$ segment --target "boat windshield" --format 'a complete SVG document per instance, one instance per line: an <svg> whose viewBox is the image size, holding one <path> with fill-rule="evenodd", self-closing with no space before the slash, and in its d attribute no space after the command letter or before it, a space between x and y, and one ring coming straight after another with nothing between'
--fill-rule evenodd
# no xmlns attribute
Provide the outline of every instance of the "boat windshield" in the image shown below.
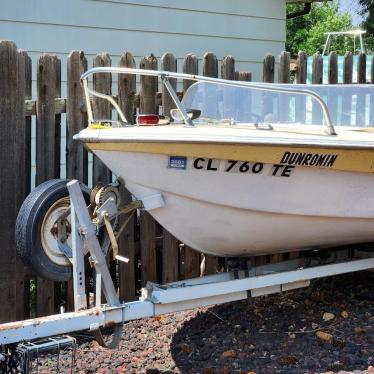
<svg viewBox="0 0 374 374"><path fill-rule="evenodd" d="M201 111L199 118L195 119L193 123L219 122L228 121L232 123L283 124L324 125L322 106L312 97L293 93L279 92L272 92L267 89L272 87L287 88L294 90L303 90L311 91L319 95L326 102L333 126L350 126L365 127L374 126L374 108L373 85L307 85L285 84L256 84L256 87L246 86L233 86L221 84L217 82L207 82L202 81L192 84L184 96L182 102L186 109L195 109Z"/></svg>

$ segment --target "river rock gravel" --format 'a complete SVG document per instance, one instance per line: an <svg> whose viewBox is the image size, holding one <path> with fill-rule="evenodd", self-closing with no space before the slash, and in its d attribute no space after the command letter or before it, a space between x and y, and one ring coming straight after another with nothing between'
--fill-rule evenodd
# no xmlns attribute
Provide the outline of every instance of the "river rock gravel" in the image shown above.
<svg viewBox="0 0 374 374"><path fill-rule="evenodd" d="M101 348L87 333L77 334L78 343L74 373L86 374L91 373L111 374L126 373L202 373L207 374L220 373L224 374L233 373L335 373L374 374L374 272L362 272L354 274L334 277L314 282L309 288L279 294L264 296L223 305L170 314L131 322L124 326L122 339L118 350L108 350ZM55 373L56 357L40 359L39 372L44 374ZM70 353L60 355L60 372L68 374L70 366Z"/></svg>

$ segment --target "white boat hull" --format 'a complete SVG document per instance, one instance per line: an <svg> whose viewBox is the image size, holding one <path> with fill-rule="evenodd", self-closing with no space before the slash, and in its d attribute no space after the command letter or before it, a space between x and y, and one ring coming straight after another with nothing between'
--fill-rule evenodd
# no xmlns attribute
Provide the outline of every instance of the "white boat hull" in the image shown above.
<svg viewBox="0 0 374 374"><path fill-rule="evenodd" d="M139 200L161 192L165 205L150 211L151 215L171 233L186 244L202 252L222 256L247 256L368 242L374 241L374 176L370 173L361 173L297 166L286 171L283 166L275 172L276 165L268 164L254 167L253 163L243 167L243 173L238 169L243 163L239 162L228 172L230 164L228 160L217 160L186 158L185 169L170 167L170 156L157 154L101 150L93 151L119 177L123 178L129 191Z"/></svg>

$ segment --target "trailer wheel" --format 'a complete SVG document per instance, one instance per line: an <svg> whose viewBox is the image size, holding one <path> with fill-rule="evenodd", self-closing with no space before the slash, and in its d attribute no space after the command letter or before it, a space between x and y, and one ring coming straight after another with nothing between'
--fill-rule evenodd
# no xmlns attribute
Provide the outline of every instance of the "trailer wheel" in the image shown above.
<svg viewBox="0 0 374 374"><path fill-rule="evenodd" d="M70 208L70 200L66 184L70 181L65 179L54 179L42 183L29 194L23 203L17 217L15 234L17 255L21 258L25 265L32 269L37 275L43 278L54 281L66 281L70 279L72 274L72 270L71 263L61 249L61 244L71 248L71 236L70 215L62 221L63 235L61 235L61 228L56 224L56 220L65 212ZM85 185L81 184L81 189L88 204L90 196L90 190Z"/></svg>

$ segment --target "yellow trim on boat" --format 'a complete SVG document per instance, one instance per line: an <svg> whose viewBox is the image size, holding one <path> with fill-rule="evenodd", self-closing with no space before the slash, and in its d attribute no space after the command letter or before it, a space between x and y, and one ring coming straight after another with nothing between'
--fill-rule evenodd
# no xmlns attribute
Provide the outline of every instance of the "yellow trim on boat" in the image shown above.
<svg viewBox="0 0 374 374"><path fill-rule="evenodd" d="M332 170L370 173L374 173L374 150L361 150L318 147L284 146L253 145L243 144L181 143L133 142L101 142L93 143L89 142L85 144L88 149L92 151L138 152L142 153L159 154L171 156L199 157L205 158L254 162L259 162L271 164L287 164L285 155L287 152L293 154L295 158L310 155L309 160L313 160L313 156L320 157L320 160L325 154L330 160L333 158L335 162L325 163L327 162L312 164L312 162L295 164L296 166L315 167Z"/></svg>

